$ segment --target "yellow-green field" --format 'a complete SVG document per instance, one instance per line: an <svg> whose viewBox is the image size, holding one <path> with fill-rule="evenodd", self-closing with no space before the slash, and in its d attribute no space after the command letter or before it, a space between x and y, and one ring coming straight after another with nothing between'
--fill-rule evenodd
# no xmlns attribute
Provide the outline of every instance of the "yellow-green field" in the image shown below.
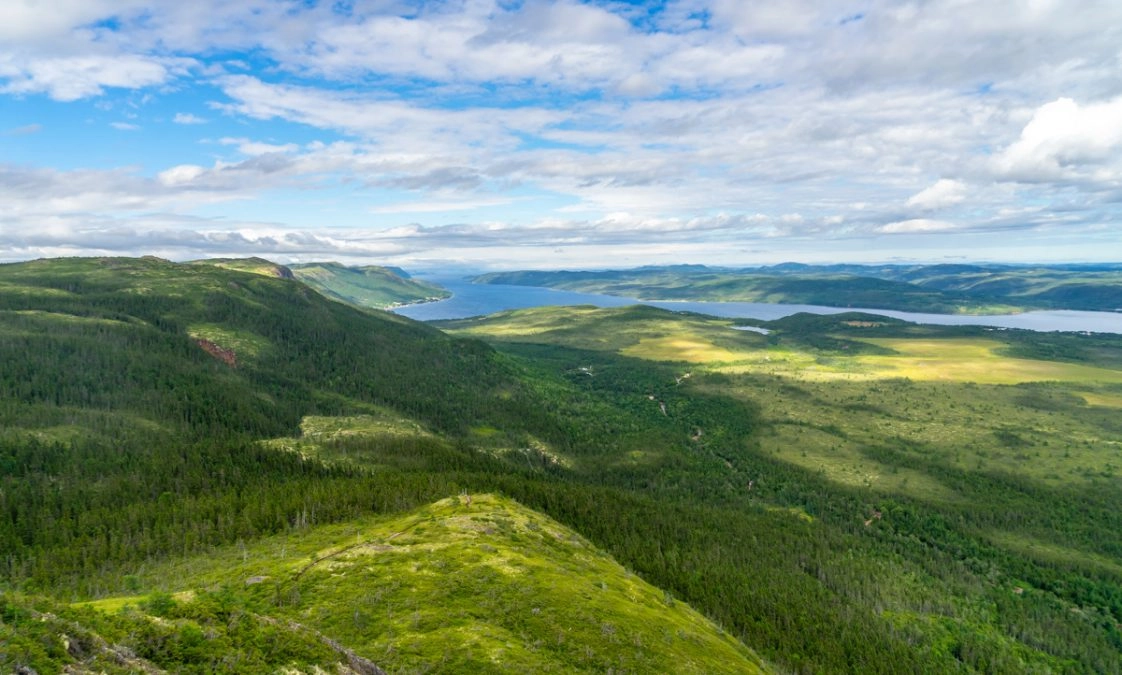
<svg viewBox="0 0 1122 675"><path fill-rule="evenodd" d="M836 348L816 349L778 335L733 330L729 320L636 309L536 308L463 323L456 330L498 341L531 342L605 351L650 361L682 363L694 376L678 392L696 390L719 396L737 396L761 407L765 426L757 438L760 448L782 459L819 473L838 483L879 492L904 494L951 502L956 495L939 480L906 462L884 459L891 456L934 462L962 470L999 471L1057 484L1073 481L1112 479L1122 468L1122 439L1106 414L1122 405L1122 370L1081 363L1012 357L999 337L956 336L876 337L825 334ZM847 329L882 329L880 322L842 322ZM715 387L707 384L707 372L732 378ZM888 445L890 452L869 452Z"/></svg>
<svg viewBox="0 0 1122 675"><path fill-rule="evenodd" d="M999 341L980 339L960 339L865 338L865 342L890 349L898 353L890 356L868 355L858 357L859 362L874 367L883 377L906 377L910 379L988 384L1014 384L1045 381L1122 383L1122 371L1078 364L1017 358L1003 356L999 351L1007 346Z"/></svg>
<svg viewBox="0 0 1122 675"><path fill-rule="evenodd" d="M1001 354L1004 343L982 339L960 339L865 338L861 341L897 352L890 355L854 355L834 354L827 357L783 348L748 344L739 349L715 343L706 330L691 333L642 338L635 344L619 350L624 355L661 361L680 361L709 366L715 370L731 373L761 372L827 381L902 378L925 381L968 382L979 384L1013 384L1054 381L1082 383L1122 383L1122 371L1086 365L1009 357Z"/></svg>
<svg viewBox="0 0 1122 675"><path fill-rule="evenodd" d="M1090 405L1099 407L1114 408L1122 408L1122 394L1102 392L1081 391L1077 394L1086 401Z"/></svg>

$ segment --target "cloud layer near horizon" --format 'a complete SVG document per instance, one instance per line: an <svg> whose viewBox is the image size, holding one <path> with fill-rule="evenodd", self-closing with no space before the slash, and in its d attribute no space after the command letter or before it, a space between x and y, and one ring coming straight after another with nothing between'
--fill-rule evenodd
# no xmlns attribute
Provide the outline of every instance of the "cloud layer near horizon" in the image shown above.
<svg viewBox="0 0 1122 675"><path fill-rule="evenodd" d="M1090 1L749 3L732 0L675 0L646 3L549 1L361 2L59 0L49 11L29 0L0 5L0 143L11 147L0 158L0 258L11 259L57 254L155 253L175 258L248 254L293 260L332 257L417 265L570 266L675 261L754 263L785 256L813 260L960 256L1009 260L1119 257L1122 205L1122 4ZM63 144L73 156L53 158Z"/></svg>

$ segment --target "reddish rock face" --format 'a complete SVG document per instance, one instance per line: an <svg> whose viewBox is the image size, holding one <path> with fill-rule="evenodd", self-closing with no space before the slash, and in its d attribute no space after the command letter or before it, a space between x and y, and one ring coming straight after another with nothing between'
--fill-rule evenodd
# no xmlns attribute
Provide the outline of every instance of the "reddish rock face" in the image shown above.
<svg viewBox="0 0 1122 675"><path fill-rule="evenodd" d="M209 354L231 367L237 367L236 354L233 350L224 348L206 339L198 338L195 342Z"/></svg>

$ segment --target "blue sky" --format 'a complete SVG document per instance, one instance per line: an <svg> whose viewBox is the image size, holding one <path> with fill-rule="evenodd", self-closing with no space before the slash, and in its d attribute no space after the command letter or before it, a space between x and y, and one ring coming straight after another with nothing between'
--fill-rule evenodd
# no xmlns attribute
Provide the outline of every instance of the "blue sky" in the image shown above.
<svg viewBox="0 0 1122 675"><path fill-rule="evenodd" d="M177 259L252 254L286 262L330 259L403 265L411 269L604 267L676 262L727 264L984 260L1028 262L1122 260L1122 3L1075 0L852 2L714 0L614 1L377 0L338 2L263 0L7 0L0 9L0 260L60 255L151 254Z"/></svg>

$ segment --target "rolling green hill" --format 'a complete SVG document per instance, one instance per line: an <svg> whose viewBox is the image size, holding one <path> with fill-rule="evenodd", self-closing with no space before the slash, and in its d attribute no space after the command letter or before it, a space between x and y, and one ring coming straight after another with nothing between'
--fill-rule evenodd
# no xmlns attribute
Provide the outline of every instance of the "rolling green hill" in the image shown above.
<svg viewBox="0 0 1122 675"><path fill-rule="evenodd" d="M151 591L68 606L20 596L0 597L8 648L0 658L0 669L27 664L42 672L73 664L110 672L133 672L148 667L184 672L274 672L279 668L298 669L349 667L355 672L592 672L741 673L768 672L755 654L693 610L631 574L576 533L508 499L490 495L460 495L393 517L360 518L342 524L313 527L158 565L133 580L133 587Z"/></svg>
<svg viewBox="0 0 1122 675"><path fill-rule="evenodd" d="M653 309L540 308L433 326L328 300L298 280L269 274L263 262L187 266L154 259L54 259L0 266L0 552L0 670L36 663L49 673L67 664L118 672L138 669L258 671L364 668L367 661L395 671L472 672L481 670L713 671L707 655L733 665L755 663L749 647L782 672L1122 672L1122 522L1117 457L1122 401L1122 343L1115 337L920 327L864 315L796 316L764 325L769 334L740 330L730 321Z"/></svg>
<svg viewBox="0 0 1122 675"><path fill-rule="evenodd" d="M296 278L326 295L358 306L382 309L421 302L428 302L449 297L448 291L434 284L410 278L402 270L376 266L348 267L338 263L326 262L293 265L289 266Z"/></svg>
<svg viewBox="0 0 1122 675"><path fill-rule="evenodd" d="M197 557L155 567L138 579L137 585L157 588L146 594L103 599L84 606L116 613L121 607L150 608L155 597L178 606L162 614L195 618L197 604L223 602L248 615L271 616L282 627L299 625L312 635L330 635L362 654L379 655L378 666L392 672L604 672L610 669L629 672L738 673L762 672L762 664L754 654L697 613L634 576L574 532L508 499L479 494L455 496L400 515L362 519L267 538L248 546L231 546Z"/></svg>

